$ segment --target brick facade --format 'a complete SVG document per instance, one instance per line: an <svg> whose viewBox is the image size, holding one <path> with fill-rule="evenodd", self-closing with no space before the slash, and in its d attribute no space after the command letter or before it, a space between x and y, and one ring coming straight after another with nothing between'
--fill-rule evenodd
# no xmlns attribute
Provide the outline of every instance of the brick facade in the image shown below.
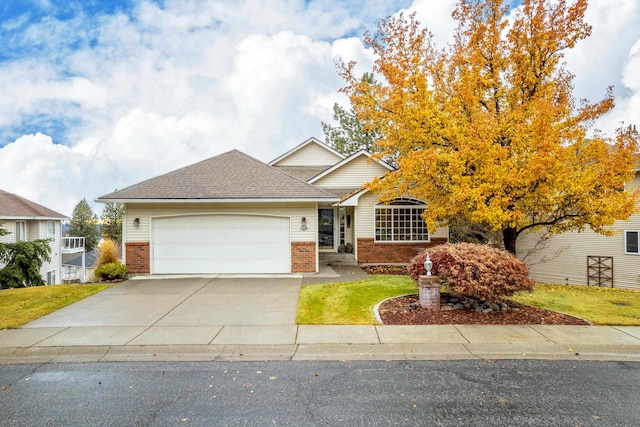
<svg viewBox="0 0 640 427"><path fill-rule="evenodd" d="M407 263L416 255L425 249L439 245L447 242L447 238L432 238L430 242L426 242L422 243L418 242L405 243L397 242L375 242L373 238L359 238L357 242L357 249L358 263L362 264L373 263L378 263L382 264L391 263Z"/></svg>
<svg viewBox="0 0 640 427"><path fill-rule="evenodd" d="M299 273L316 272L316 242L291 242L291 273Z"/></svg>
<svg viewBox="0 0 640 427"><path fill-rule="evenodd" d="M126 242L126 264L130 273L139 274L150 274L150 251L149 242Z"/></svg>

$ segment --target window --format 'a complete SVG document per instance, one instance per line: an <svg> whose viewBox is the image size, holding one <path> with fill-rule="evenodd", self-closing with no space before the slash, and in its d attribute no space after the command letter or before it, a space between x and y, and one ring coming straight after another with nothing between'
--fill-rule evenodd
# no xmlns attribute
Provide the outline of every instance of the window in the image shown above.
<svg viewBox="0 0 640 427"><path fill-rule="evenodd" d="M625 254L639 254L639 243L640 231L625 231Z"/></svg>
<svg viewBox="0 0 640 427"><path fill-rule="evenodd" d="M54 270L52 270L47 272L47 285L51 285L56 284L56 271Z"/></svg>
<svg viewBox="0 0 640 427"><path fill-rule="evenodd" d="M24 221L16 221L16 226L15 233L16 241L20 241L27 240L26 231L26 222Z"/></svg>
<svg viewBox="0 0 640 427"><path fill-rule="evenodd" d="M424 221L421 216L425 209L424 204L412 199L396 199L388 205L379 205L375 207L375 241L404 242L429 241L429 234Z"/></svg>
<svg viewBox="0 0 640 427"><path fill-rule="evenodd" d="M56 239L55 226L55 222L53 221L47 221L47 238L52 241L55 241Z"/></svg>

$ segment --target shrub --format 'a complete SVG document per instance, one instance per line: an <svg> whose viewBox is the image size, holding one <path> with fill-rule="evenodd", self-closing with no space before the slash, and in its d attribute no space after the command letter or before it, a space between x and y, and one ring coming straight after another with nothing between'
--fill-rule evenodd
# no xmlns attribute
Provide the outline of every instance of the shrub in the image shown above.
<svg viewBox="0 0 640 427"><path fill-rule="evenodd" d="M412 279L417 282L420 275L427 274L423 266L427 252L433 263L432 274L439 276L444 282L449 293L458 296L469 296L486 301L496 301L520 291L529 291L533 289L534 281L529 278L527 265L508 252L485 245L465 243L439 245L414 257L407 269Z"/></svg>
<svg viewBox="0 0 640 427"><path fill-rule="evenodd" d="M96 261L96 267L111 263L115 263L118 262L118 247L115 241L108 239L102 241L98 250L98 255Z"/></svg>
<svg viewBox="0 0 640 427"><path fill-rule="evenodd" d="M95 277L101 280L111 280L124 279L128 271L127 266L119 262L109 263L101 265L96 268L94 272Z"/></svg>

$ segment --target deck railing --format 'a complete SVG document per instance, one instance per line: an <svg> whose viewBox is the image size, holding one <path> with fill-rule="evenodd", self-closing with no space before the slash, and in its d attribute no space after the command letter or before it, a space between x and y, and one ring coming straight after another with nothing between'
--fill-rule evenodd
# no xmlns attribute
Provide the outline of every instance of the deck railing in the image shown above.
<svg viewBox="0 0 640 427"><path fill-rule="evenodd" d="M85 245L85 237L62 237L62 251L67 253L80 252L84 251Z"/></svg>

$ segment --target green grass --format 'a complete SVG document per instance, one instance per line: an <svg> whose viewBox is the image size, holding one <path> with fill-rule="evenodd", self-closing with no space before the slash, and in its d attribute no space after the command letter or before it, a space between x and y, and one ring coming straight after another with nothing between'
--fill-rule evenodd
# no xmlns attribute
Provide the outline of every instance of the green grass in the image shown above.
<svg viewBox="0 0 640 427"><path fill-rule="evenodd" d="M54 285L0 290L0 329L7 329L18 328L27 323L112 286L112 284L73 284L71 285Z"/></svg>
<svg viewBox="0 0 640 427"><path fill-rule="evenodd" d="M588 320L595 324L602 325L640 325L640 291L593 287L541 284L535 286L534 292L515 295L512 299L520 303L540 307L545 309L574 315Z"/></svg>
<svg viewBox="0 0 640 427"><path fill-rule="evenodd" d="M408 276L396 276L376 275L364 280L352 282L327 284L305 286L301 288L296 323L301 324L376 324L377 322L373 313L374 305L387 298L417 292L416 286Z"/></svg>
<svg viewBox="0 0 640 427"><path fill-rule="evenodd" d="M298 324L377 324L373 311L374 305L387 298L417 292L417 287L408 276L395 276L375 275L363 281L302 286L296 320ZM520 303L578 316L599 325L640 325L640 291L580 286L552 285L538 284L533 293L522 293L511 298Z"/></svg>

